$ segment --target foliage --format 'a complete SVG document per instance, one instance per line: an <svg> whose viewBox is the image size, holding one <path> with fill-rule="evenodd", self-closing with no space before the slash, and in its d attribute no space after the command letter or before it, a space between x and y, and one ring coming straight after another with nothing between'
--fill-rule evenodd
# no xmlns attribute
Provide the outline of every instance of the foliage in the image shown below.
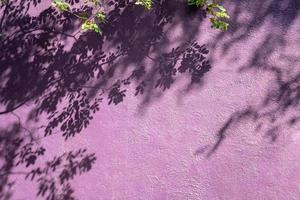
<svg viewBox="0 0 300 200"><path fill-rule="evenodd" d="M85 31L90 30L95 31L93 32L100 33L101 35L101 30L97 24L95 22L91 21L86 21L82 24L81 29Z"/></svg>
<svg viewBox="0 0 300 200"><path fill-rule="evenodd" d="M226 9L224 7L217 4L209 4L207 8L209 14L211 14L210 20L212 24L212 27L215 28L219 29L223 31L225 31L229 28L228 27L229 24L222 20L224 19L228 19L230 18L228 14L227 13Z"/></svg>
<svg viewBox="0 0 300 200"><path fill-rule="evenodd" d="M206 5L206 0L189 0L187 1L188 5L194 6L201 7L202 7Z"/></svg>
<svg viewBox="0 0 300 200"><path fill-rule="evenodd" d="M53 0L53 1L52 5L62 12L67 11L70 9L70 4L69 4L62 0Z"/></svg>
<svg viewBox="0 0 300 200"><path fill-rule="evenodd" d="M105 13L100 11L96 13L96 17L99 21L100 22L104 23L106 20Z"/></svg>
<svg viewBox="0 0 300 200"><path fill-rule="evenodd" d="M73 178L90 170L95 161L95 155L74 151L48 159L47 148L40 146L40 141L59 134L66 140L80 134L90 123L95 113L99 111L101 102L115 105L120 104L129 94L128 86L133 87L135 96L142 99L143 106L158 94L168 90L173 86L179 76L189 77L187 87L200 87L203 83L203 78L211 67L207 58L208 50L202 45L193 40L193 35L187 39L182 39L179 44L162 52L162 44L165 26L174 22L175 17L187 12L185 8L181 14L177 11L184 5L171 0L166 0L154 5L151 11L147 13L142 8L136 8L134 1L130 4L117 0L105 10L98 1L89 1L83 5L81 1L68 0L64 1L55 1L38 15L32 16L26 9L33 10L39 2L35 0L29 1L8 1L6 5L0 6L3 11L3 22L0 27L1 31L5 34L0 43L0 67L1 86L0 93L1 115L9 113L30 102L34 105L28 116L16 117L19 121L12 130L5 130L5 136L10 138L3 141L0 129L0 150L6 152L5 156L0 152L0 161L5 160L5 165L0 164L0 174L6 174L0 180L0 186L5 185L5 194L9 193L10 174L24 169L20 175L25 175L29 181L33 181L38 185L37 198L54 200L73 199L73 191L70 184ZM36 123L46 115L48 119L36 125L36 129L26 128L26 123ZM83 36L75 37L80 30L87 31ZM20 138L23 142L14 142L13 136ZM107 44L114 44L112 49L106 49ZM98 37L94 32L101 34L103 30L103 37ZM0 200L4 192L0 190Z"/></svg>
<svg viewBox="0 0 300 200"><path fill-rule="evenodd" d="M187 0L187 4L190 6L195 6L199 8L205 9L210 16L209 19L212 25L211 27L225 31L228 29L228 23L223 20L230 18L225 8L217 3L211 2L207 0ZM97 10L93 16L92 14L89 18L85 18L81 28L84 31L90 30L95 32L101 34L102 32L96 20L97 19L99 23L105 22L105 14L101 9L101 5L99 0L89 0L85 3L92 3L94 8ZM53 0L52 5L62 12L68 12L70 9L70 5L63 0ZM143 7L147 10L151 10L153 4L153 0L136 0L135 5L139 5ZM84 19L80 16L74 14L77 18Z"/></svg>
<svg viewBox="0 0 300 200"><path fill-rule="evenodd" d="M88 16L88 14L83 12L78 15L71 11L71 5L64 0L52 0L52 6L56 8L61 12L67 12L82 20L83 22L81 26L81 30L86 31L93 31L100 34L103 33L99 25L100 24L105 22L105 12L101 11L101 7L100 0L85 0L84 3L87 4L92 4L88 6L94 8L92 9L97 11ZM228 29L229 24L225 20L230 18L228 14L226 9L222 6L216 3L205 0L187 0L187 4L190 6L195 6L202 9L205 9L210 16L211 27L225 31ZM151 10L153 4L153 0L136 0L134 5L139 5L143 7L147 10ZM0 0L0 4L4 4L7 3L7 0Z"/></svg>
<svg viewBox="0 0 300 200"><path fill-rule="evenodd" d="M229 28L228 27L229 24L224 21L224 19L228 19L230 18L228 14L227 15L227 10L222 6L216 3L210 3L206 0L187 0L188 5L197 7L204 8L210 16L210 18L209 18L212 24L212 28L220 29L220 30L225 31Z"/></svg>
<svg viewBox="0 0 300 200"><path fill-rule="evenodd" d="M135 4L138 5L140 5L144 7L145 9L150 10L152 8L152 4L153 4L152 0L137 0Z"/></svg>

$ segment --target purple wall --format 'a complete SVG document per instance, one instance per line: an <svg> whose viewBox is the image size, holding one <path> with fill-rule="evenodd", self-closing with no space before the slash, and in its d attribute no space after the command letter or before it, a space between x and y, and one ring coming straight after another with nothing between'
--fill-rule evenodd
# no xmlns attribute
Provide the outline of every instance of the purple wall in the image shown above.
<svg viewBox="0 0 300 200"><path fill-rule="evenodd" d="M229 31L224 33L210 28L209 20L203 20L198 13L174 4L158 8L157 18L138 9L119 12L125 16L111 15L117 19L112 26L105 27L101 40L92 34L84 34L76 39L57 34L41 36L20 50L25 54L17 52L24 35L11 40L10 44L3 42L1 47L6 53L0 52L1 111L23 104L13 111L0 115L1 138L0 143L0 176L0 199L43 199L41 193L37 196L42 181L25 179L26 174L40 165L41 171L48 161L67 152L86 148L89 153L95 153L96 160L90 168L78 167L76 173L62 184L60 176L66 166L62 164L55 171L51 168L42 177L55 180L56 191L46 190L45 195L66 190L62 185L71 184L76 198L89 200L108 199L200 199L223 200L258 199L271 200L300 199L300 128L299 124L300 76L300 2L296 0L236 1L225 2L231 16ZM86 120L90 115L83 115L85 107L76 106L75 100L88 99L90 104L104 92L103 100L87 126L80 129L80 120ZM27 155L36 155L37 159L28 164L28 156L23 157L23 163L15 166L22 158L17 152L22 152L22 146L34 140L32 149ZM103 48L107 52L121 53L120 59L113 59L110 66L92 62L102 55L105 63L110 55L101 54ZM37 41L49 41L48 47L57 45L56 38L60 38L64 45L60 52L48 51L54 55L47 55L42 50L47 48ZM189 54L187 41L195 40L199 44L205 44L209 53L198 52ZM172 60L177 62L170 68L178 70L174 76L159 71L171 69L162 67L172 65ZM76 28L69 24L58 28L71 34L76 32ZM143 81L147 82L143 94L135 95L136 89ZM49 4L45 4L31 7L36 16ZM131 76L133 70L140 70L142 65L145 72L141 78ZM17 29L11 21L4 30L11 33ZM16 147L10 144L18 137L26 141ZM41 147L46 149L44 156L35 154L35 149ZM102 69L105 75L88 79L91 73L99 74ZM190 72L180 73L180 67L190 66ZM79 88L87 91L87 96L74 92ZM200 55L209 60L210 65L198 60ZM191 57L186 63L180 62L186 55ZM91 57L85 62L86 57L78 58L81 53ZM74 56L79 59L72 64L68 63ZM126 50L119 51L114 48L119 45ZM56 199L69 199L65 196L56 196ZM78 121L74 113L82 113ZM171 48L181 47L171 54ZM30 140L31 134L40 139ZM130 76L130 84L123 81ZM118 88L115 84L118 79L121 83ZM43 137L50 129L52 134ZM66 110L66 117L59 117ZM67 128L61 128L66 120ZM122 89L127 96L122 98ZM122 102L114 105L118 98ZM49 28L57 25L49 23ZM60 77L63 81L55 83ZM74 118L75 123L67 121Z"/></svg>

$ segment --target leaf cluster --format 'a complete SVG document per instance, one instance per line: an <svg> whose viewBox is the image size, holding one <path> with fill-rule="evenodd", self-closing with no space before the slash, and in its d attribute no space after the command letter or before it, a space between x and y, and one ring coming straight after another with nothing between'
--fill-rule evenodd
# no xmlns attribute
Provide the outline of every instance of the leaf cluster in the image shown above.
<svg viewBox="0 0 300 200"><path fill-rule="evenodd" d="M86 0L84 4L92 4L91 8L95 11L91 14L84 13L76 14L71 11L71 5L64 0L53 0L52 5L56 8L61 12L68 12L75 16L79 19L83 21L81 27L81 31L92 31L97 33L102 34L102 31L100 27L101 23L106 23L106 18L105 13L102 8L99 0ZM205 9L209 15L209 19L211 23L211 27L224 31L227 31L229 24L225 21L230 18L225 8L217 3L212 2L208 0L187 0L187 4L190 6L195 6L200 9ZM135 5L143 6L146 10L150 10L153 6L153 0L135 0ZM6 1L2 0L0 1Z"/></svg>
<svg viewBox="0 0 300 200"><path fill-rule="evenodd" d="M134 3L137 5L140 5L144 7L146 10L150 10L152 7L153 1L151 0L138 0Z"/></svg>
<svg viewBox="0 0 300 200"><path fill-rule="evenodd" d="M200 8L204 8L210 16L209 19L211 23L211 27L214 28L219 29L223 31L225 31L227 30L229 25L225 20L230 18L230 16L228 14L226 9L222 6L218 4L213 2L209 2L208 0L187 0L187 4L191 6L195 6Z"/></svg>

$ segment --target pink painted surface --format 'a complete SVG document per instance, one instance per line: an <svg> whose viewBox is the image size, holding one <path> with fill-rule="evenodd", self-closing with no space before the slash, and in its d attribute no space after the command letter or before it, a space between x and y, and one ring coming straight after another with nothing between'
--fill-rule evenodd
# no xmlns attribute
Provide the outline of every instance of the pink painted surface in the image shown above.
<svg viewBox="0 0 300 200"><path fill-rule="evenodd" d="M276 96L280 91L277 70L281 73L282 81L288 82L299 76L300 46L300 27L299 2L290 0L281 1L270 0L264 1L230 1L225 4L232 16L232 24L226 34L209 28L208 22L199 23L197 33L194 37L200 44L207 44L212 69L203 78L203 84L188 91L186 79L181 76L171 88L162 93L156 93L149 104L143 104L143 96L134 96L135 85L130 85L127 97L118 105L108 105L106 100L101 104L100 109L95 115L90 125L79 134L65 142L63 138L53 135L42 141L47 149L45 160L61 153L80 147L96 153L97 161L89 172L77 177L71 182L77 198L85 200L114 199L136 200L141 199L157 200L172 199L250 200L254 199L269 200L300 199L300 125L291 122L299 115L299 107L296 102L283 111L281 109L289 99L296 99L299 81L294 81L288 88L297 88L295 92L281 99ZM12 174L11 179L16 181L12 199L41 199L36 194L36 183L24 181L22 176ZM190 37L184 23L191 23L186 20L166 29L167 43L163 49L153 51L153 57L159 52L166 52L171 46L176 46L180 38ZM1 127L7 127L16 118L9 114L0 116ZM25 105L16 111L25 123L31 105ZM27 122L27 126L34 130L48 121L44 118L37 122Z"/></svg>

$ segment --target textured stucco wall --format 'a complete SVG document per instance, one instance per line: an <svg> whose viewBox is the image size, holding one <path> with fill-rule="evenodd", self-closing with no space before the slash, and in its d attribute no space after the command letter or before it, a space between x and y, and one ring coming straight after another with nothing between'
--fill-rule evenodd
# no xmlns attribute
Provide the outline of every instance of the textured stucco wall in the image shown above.
<svg viewBox="0 0 300 200"><path fill-rule="evenodd" d="M229 1L225 3L232 16L232 23L228 32L224 33L209 28L208 22L199 23L197 35L193 37L201 44L207 44L212 68L203 78L201 87L187 88L185 79L181 77L170 89L155 97L147 104L143 103L143 97L134 96L134 85L130 86L128 95L122 103L115 106L109 105L104 101L88 127L75 137L66 142L61 138L54 135L43 141L47 149L47 157L79 147L86 147L92 152L96 152L97 160L91 171L75 178L72 182L77 199L93 200L106 199L141 199L158 200L169 199L250 200L254 199L269 200L300 199L300 126L295 122L299 112L296 100L298 93L287 94L283 99L279 97L281 83L292 83L284 89L298 88L298 81L300 54L300 2L296 0L269 0L267 1ZM36 185L14 174L11 179L17 179L13 199L36 199ZM165 29L169 46L176 45L180 37L190 37L184 23ZM8 126L15 116L0 116L2 127ZM15 111L21 116L25 116L28 110L28 105ZM35 129L47 119L27 125ZM290 102L291 106L281 109Z"/></svg>

